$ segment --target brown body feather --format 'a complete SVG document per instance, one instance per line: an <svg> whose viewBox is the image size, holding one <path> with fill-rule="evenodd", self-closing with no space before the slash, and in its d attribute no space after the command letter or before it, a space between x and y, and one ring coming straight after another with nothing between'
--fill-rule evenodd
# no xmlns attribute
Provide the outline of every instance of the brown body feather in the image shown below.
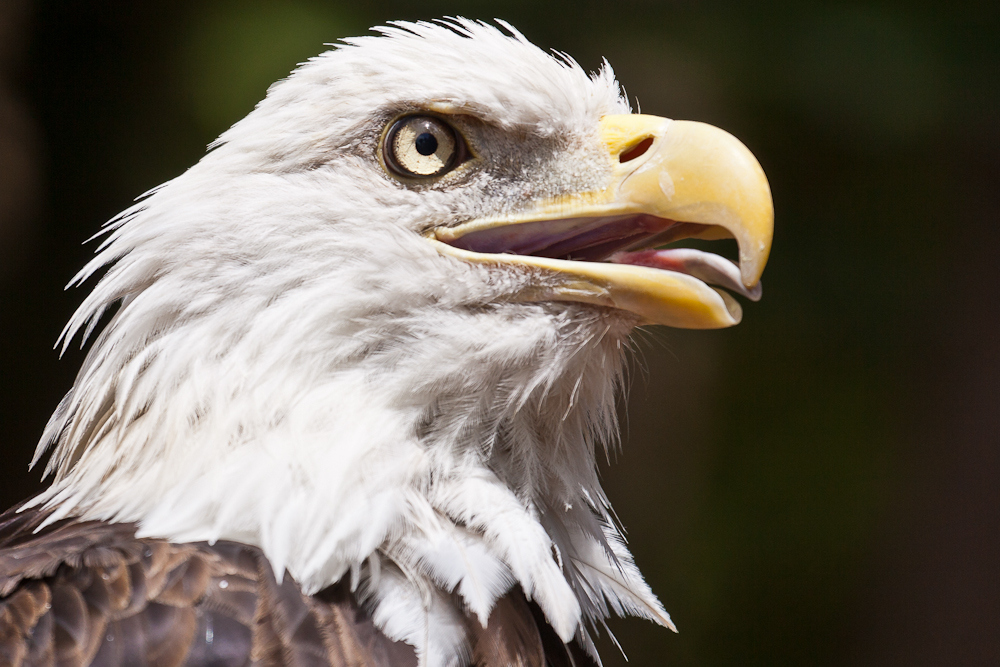
<svg viewBox="0 0 1000 667"><path fill-rule="evenodd" d="M136 538L133 525L67 519L37 530L47 515L36 510L0 514L0 666L180 666L299 665L341 667L417 666L417 658L411 646L383 636L344 581L308 597L287 573L280 584L259 548L229 542L185 544ZM484 629L472 616L468 620L475 667L582 667L594 664L575 648L564 645L518 588L499 600Z"/></svg>

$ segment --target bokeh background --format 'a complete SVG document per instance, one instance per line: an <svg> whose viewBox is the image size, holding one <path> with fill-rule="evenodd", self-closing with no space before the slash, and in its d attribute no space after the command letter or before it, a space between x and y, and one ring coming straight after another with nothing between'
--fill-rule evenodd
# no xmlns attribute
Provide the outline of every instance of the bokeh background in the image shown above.
<svg viewBox="0 0 1000 667"><path fill-rule="evenodd" d="M196 162L210 141L251 109L270 83L331 42L389 20L459 15L509 20L539 45L568 52L591 70L606 56L643 112L713 122L740 137L757 155L772 183L778 227L762 303L749 305L743 325L721 332L650 331L641 335L627 410L623 453L602 473L637 560L680 628L677 636L635 619L610 624L634 665L1000 665L1000 340L1000 261L1000 13L989 3L858 2L534 1L399 2L146 0L2 0L0 15L0 499L5 507L37 491L40 474L26 468L47 416L70 385L82 355L73 350L60 362L51 346L83 293L62 288L95 248L81 243L137 196ZM605 638L606 665L625 664Z"/></svg>

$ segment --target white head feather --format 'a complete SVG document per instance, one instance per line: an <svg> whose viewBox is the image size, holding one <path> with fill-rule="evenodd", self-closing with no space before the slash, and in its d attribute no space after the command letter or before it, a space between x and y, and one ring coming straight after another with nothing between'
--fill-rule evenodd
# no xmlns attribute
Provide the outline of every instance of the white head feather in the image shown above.
<svg viewBox="0 0 1000 667"><path fill-rule="evenodd" d="M95 341L74 386L52 417L35 458L56 443L47 469L55 483L37 500L64 515L140 523L141 534L179 541L236 540L261 546L279 575L287 569L310 593L349 575L385 633L416 645L424 665L451 665L468 651L459 615L462 605L483 623L496 599L517 582L536 601L561 637L591 643L583 621L597 622L612 612L638 614L669 626L670 620L635 568L612 519L595 470L595 449L616 438L614 398L622 373L622 349L635 318L622 312L570 303L517 303L507 299L539 275L489 269L440 255L418 233L431 227L516 210L536 198L597 187L609 176L596 136L600 117L629 110L609 66L589 77L575 62L544 53L515 31L461 20L446 24L396 24L314 58L272 88L253 112L226 132L199 163L115 219L98 255L74 280L80 283L104 266L107 271L64 330L64 344L83 329L85 338L107 308L119 307ZM387 176L374 155L384 127L396 115L430 104L460 109L490 168L413 190Z"/></svg>

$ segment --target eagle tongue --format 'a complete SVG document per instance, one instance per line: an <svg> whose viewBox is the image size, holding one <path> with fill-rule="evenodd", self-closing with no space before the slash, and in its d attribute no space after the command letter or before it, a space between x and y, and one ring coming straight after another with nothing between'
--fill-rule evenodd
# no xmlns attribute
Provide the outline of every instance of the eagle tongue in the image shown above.
<svg viewBox="0 0 1000 667"><path fill-rule="evenodd" d="M762 287L760 282L749 289L742 284L739 265L718 255L694 249L684 248L661 250L650 249L631 252L617 252L607 260L614 263L636 265L677 272L690 275L704 282L721 286L754 301L758 301L762 295Z"/></svg>

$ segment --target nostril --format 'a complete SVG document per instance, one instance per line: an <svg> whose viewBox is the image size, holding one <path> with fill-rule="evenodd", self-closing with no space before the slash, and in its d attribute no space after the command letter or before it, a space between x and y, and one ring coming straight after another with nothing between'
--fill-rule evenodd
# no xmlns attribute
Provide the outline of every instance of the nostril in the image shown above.
<svg viewBox="0 0 1000 667"><path fill-rule="evenodd" d="M653 142L653 137L647 137L635 145L620 154L619 159L620 163L624 163L635 159L641 156L649 149Z"/></svg>

